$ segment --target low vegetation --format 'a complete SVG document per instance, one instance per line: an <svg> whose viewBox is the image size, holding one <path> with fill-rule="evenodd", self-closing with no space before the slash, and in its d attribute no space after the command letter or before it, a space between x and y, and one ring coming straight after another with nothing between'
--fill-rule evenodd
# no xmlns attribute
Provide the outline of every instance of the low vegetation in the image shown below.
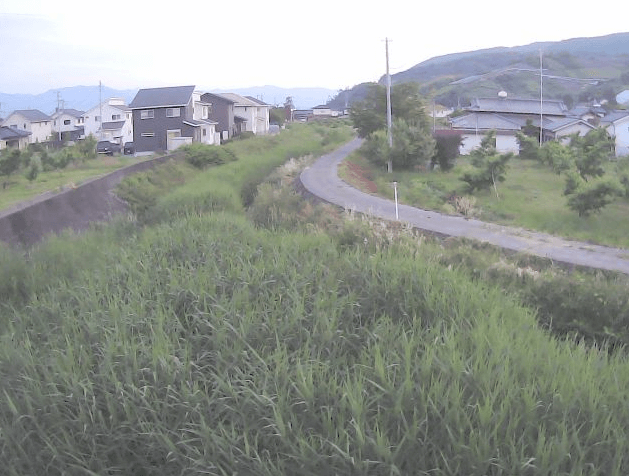
<svg viewBox="0 0 629 476"><path fill-rule="evenodd" d="M263 475L379 474L456 475L625 475L629 470L628 407L629 363L622 343L609 348L606 337L590 340L565 332L557 339L550 332L556 311L542 305L545 298L561 308L561 288L537 302L551 316L545 322L516 288L534 289L542 275L560 272L544 263L505 260L502 268L493 249L484 250L462 242L432 242L405 228L340 214L333 207L313 204L300 198L289 184L309 154L319 154L350 137L348 129L303 124L272 138L257 138L229 144L238 160L179 175L171 171L164 175L184 180L145 180L164 192L147 206L142 224L131 215L77 236L69 234L49 240L25 255L0 247L0 330L0 461L7 474L86 475L258 474ZM600 308L607 308L612 289L601 287ZM574 271L583 280L599 279L612 287L612 274L596 278ZM573 292L590 292L585 284Z"/></svg>

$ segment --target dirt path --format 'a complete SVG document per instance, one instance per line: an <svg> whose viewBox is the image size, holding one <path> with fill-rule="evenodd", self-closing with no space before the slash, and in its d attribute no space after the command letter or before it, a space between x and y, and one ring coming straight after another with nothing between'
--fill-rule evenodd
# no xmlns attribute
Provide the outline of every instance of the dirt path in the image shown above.
<svg viewBox="0 0 629 476"><path fill-rule="evenodd" d="M407 223L418 229L445 236L463 237L483 241L510 250L532 254L563 263L621 272L629 275L629 250L608 247L561 239L547 234L487 223L478 220L455 216L445 215L438 212L424 210L400 204L398 210L399 221ZM393 221L396 220L395 202L361 192L338 178L337 168L339 164L347 155L360 146L361 140L355 139L329 154L323 156L302 172L300 179L306 190L319 198L347 209Z"/></svg>

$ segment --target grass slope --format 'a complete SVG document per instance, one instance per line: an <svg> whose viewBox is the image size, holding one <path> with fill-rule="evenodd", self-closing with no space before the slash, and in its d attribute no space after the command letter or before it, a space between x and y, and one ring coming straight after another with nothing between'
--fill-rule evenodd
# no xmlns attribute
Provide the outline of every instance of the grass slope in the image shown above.
<svg viewBox="0 0 629 476"><path fill-rule="evenodd" d="M232 200L202 210L195 198L222 184L216 193L238 196L260 156L255 148L251 154L240 153L242 175L230 164L200 173L208 186L180 187L155 205L169 212L153 226L142 228L124 220L76 238L56 238L32 252L28 261L10 253L16 278L10 286L3 272L4 305L0 309L0 433L0 463L9 475L171 475L207 474L306 475L339 474L496 475L627 474L629 368L625 356L551 338L537 326L535 315L498 290L439 264L433 250L403 239L349 247L312 227L303 232L273 231L256 228ZM320 145L327 133L314 131Z"/></svg>

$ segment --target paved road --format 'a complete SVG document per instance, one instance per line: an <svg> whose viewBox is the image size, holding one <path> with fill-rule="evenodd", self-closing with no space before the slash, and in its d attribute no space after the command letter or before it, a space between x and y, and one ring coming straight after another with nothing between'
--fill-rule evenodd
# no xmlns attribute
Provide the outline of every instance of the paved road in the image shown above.
<svg viewBox="0 0 629 476"><path fill-rule="evenodd" d="M602 269L619 271L629 275L629 250L607 247L560 239L551 235L482 222L478 220L446 215L433 211L428 211L404 205L398 205L398 220L410 224L416 228L445 236L464 237L490 243L506 249L533 254L559 262ZM389 220L396 221L395 202L364 193L350 186L338 177L337 166L347 155L360 146L361 140L355 139L329 154L323 156L301 173L301 181L306 190L322 199L345 208Z"/></svg>

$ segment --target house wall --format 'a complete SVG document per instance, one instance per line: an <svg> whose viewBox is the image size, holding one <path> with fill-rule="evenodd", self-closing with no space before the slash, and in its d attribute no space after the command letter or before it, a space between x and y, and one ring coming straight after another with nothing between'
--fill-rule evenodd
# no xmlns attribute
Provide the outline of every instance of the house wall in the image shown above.
<svg viewBox="0 0 629 476"><path fill-rule="evenodd" d="M215 130L220 133L224 139L228 139L232 137L236 134L236 128L234 122L234 107L232 102L210 94L205 94L201 96L203 101L212 104L209 120L219 123L215 126Z"/></svg>
<svg viewBox="0 0 629 476"><path fill-rule="evenodd" d="M133 115L134 146L137 152L143 152L163 150L164 151L168 150L168 144L167 131L180 129L182 137L194 137L192 127L183 123L187 109L183 106L179 117L167 117L166 112L168 108L157 108L133 109ZM141 119L141 111L150 109L154 111L154 117L149 119ZM152 133L152 137L146 135Z"/></svg>
<svg viewBox="0 0 629 476"><path fill-rule="evenodd" d="M4 149L8 147L14 147L20 150L25 150L29 143L29 137L22 137L22 138L11 140L0 140L0 150Z"/></svg>
<svg viewBox="0 0 629 476"><path fill-rule="evenodd" d="M256 135L263 135L268 134L269 130L270 116L270 112L268 107L263 106L257 108L256 121Z"/></svg>
<svg viewBox="0 0 629 476"><path fill-rule="evenodd" d="M615 153L616 157L629 156L629 116L628 116L607 127L608 133L614 138L615 146Z"/></svg>
<svg viewBox="0 0 629 476"><path fill-rule="evenodd" d="M105 102L102 104L102 118L100 118L101 112L101 106L98 105L85 112L83 116L84 120L84 134L86 137L91 134L98 139L107 140L113 139L113 135L111 131L107 135L106 131L102 131L102 135L99 135L100 122L108 122L124 120L125 124L121 130L121 142L134 141L132 111L130 110L124 110ZM120 119L113 119L119 115Z"/></svg>
<svg viewBox="0 0 629 476"><path fill-rule="evenodd" d="M23 130L31 132L29 140L30 143L46 142L46 141L50 140L52 133L52 120L48 121L36 122L31 123L27 118L18 113L14 113L5 119L2 125L13 127L19 130Z"/></svg>
<svg viewBox="0 0 629 476"><path fill-rule="evenodd" d="M256 126L257 108L252 106L244 106L234 105L234 114L248 119L242 130L245 131L250 131L255 134L256 130Z"/></svg>
<svg viewBox="0 0 629 476"><path fill-rule="evenodd" d="M496 148L499 153L506 153L511 152L519 156L519 145L515 136L508 134L498 134L496 136ZM478 135L475 132L462 134L462 143L460 147L460 155L468 155L471 151L480 146L481 142L484 137L484 131L479 131Z"/></svg>

